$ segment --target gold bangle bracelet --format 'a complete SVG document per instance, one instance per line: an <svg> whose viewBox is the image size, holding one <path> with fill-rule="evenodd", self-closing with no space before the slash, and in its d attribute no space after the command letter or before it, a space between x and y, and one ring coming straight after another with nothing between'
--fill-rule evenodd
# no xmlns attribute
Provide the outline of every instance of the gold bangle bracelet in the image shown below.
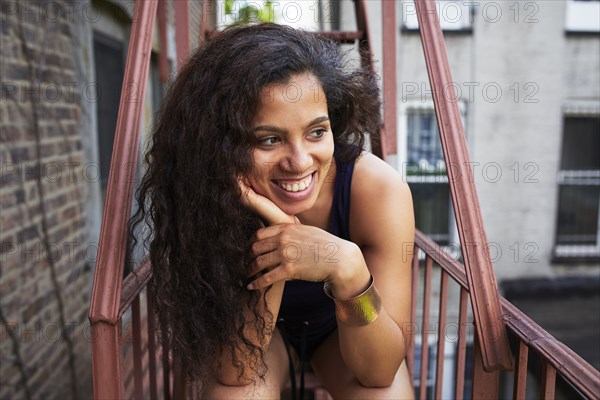
<svg viewBox="0 0 600 400"><path fill-rule="evenodd" d="M349 299L337 299L332 296L331 291L331 283L327 281L324 285L324 291L327 296L335 301L336 315L339 321L348 326L364 326L370 324L378 318L382 303L378 292L374 285L374 279L371 274L371 282L369 286L364 292L357 296Z"/></svg>

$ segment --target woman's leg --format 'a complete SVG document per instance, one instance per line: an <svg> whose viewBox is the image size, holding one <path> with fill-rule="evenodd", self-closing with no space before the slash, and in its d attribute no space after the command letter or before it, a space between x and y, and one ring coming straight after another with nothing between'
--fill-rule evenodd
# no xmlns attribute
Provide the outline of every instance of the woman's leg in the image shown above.
<svg viewBox="0 0 600 400"><path fill-rule="evenodd" d="M362 386L344 362L340 351L338 339L337 329L323 342L314 354L311 360L313 368L325 387L334 399L392 399L396 400L401 399L414 399L414 393L405 362L402 363L391 386L383 388L369 388Z"/></svg>
<svg viewBox="0 0 600 400"><path fill-rule="evenodd" d="M238 399L242 400L255 399L279 399L281 391L289 378L289 362L285 346L279 330L276 329L272 337L271 345L269 347L265 356L265 361L268 369L265 378L266 380L264 384L260 381L253 385L241 386L229 386L223 385L215 381L207 382L201 396L202 399L213 400L229 399L233 400Z"/></svg>

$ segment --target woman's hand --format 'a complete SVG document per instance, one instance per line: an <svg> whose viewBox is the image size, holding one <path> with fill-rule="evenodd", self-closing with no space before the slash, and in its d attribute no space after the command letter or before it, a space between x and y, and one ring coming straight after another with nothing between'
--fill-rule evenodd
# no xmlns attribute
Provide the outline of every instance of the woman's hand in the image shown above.
<svg viewBox="0 0 600 400"><path fill-rule="evenodd" d="M262 274L248 285L249 289L258 290L284 280L327 281L332 282L332 294L337 298L350 298L364 291L370 282L370 275L361 251L354 243L342 239L316 227L302 225L296 217L285 213L269 199L256 193L242 178L238 182L242 191L242 200L248 207L265 220L271 226L260 229L256 232L252 249L253 261L249 268L249 277Z"/></svg>
<svg viewBox="0 0 600 400"><path fill-rule="evenodd" d="M283 280L328 281L332 283L332 294L337 298L347 298L355 296L364 291L370 282L370 275L361 251L356 244L337 237L319 228L311 226L298 224L280 224L259 229L256 233L251 251L254 258L249 270L249 277L264 273L248 285L249 289L261 289Z"/></svg>
<svg viewBox="0 0 600 400"><path fill-rule="evenodd" d="M266 221L270 225L289 223L293 224L295 223L299 223L298 219L294 216L286 214L274 203L266 197L258 194L241 178L237 180L242 192L242 199L245 205Z"/></svg>

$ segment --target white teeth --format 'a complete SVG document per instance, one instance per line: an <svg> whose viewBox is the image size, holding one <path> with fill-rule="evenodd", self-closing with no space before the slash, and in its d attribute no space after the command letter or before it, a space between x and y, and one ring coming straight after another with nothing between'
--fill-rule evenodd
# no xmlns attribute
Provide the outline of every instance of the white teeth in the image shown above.
<svg viewBox="0 0 600 400"><path fill-rule="evenodd" d="M279 184L284 190L292 192L296 192L305 190L310 184L312 180L312 175L311 175L299 183L290 184L280 183Z"/></svg>

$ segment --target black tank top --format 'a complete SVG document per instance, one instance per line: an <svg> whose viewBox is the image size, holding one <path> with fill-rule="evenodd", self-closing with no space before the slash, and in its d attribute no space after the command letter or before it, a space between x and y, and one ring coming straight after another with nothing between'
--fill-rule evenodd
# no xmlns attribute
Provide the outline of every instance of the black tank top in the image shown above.
<svg viewBox="0 0 600 400"><path fill-rule="evenodd" d="M290 341L293 347L299 346L299 340L300 330L306 337L307 345L305 357L309 359L323 340L337 328L334 302L323 292L323 282L310 282L298 280L286 282L278 317L285 324L290 336ZM328 232L346 240L350 240L349 228L350 192L354 166L354 162L346 163L339 162L336 157L336 176L334 186L334 192ZM337 256L331 248L331 253L319 254L319 257L329 257L334 260Z"/></svg>

